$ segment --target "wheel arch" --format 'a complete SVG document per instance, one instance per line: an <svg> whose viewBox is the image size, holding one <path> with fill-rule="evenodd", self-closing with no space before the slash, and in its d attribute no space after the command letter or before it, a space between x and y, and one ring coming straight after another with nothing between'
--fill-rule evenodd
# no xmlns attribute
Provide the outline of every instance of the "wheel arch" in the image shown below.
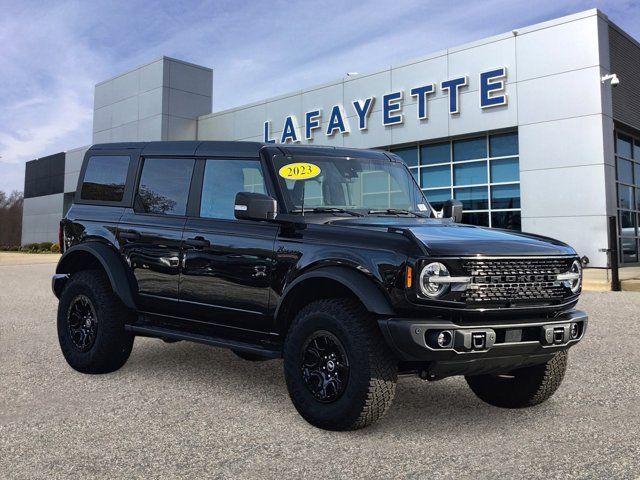
<svg viewBox="0 0 640 480"><path fill-rule="evenodd" d="M119 255L112 247L98 242L88 242L83 244L76 245L70 248L62 255L56 268L56 275L59 279L62 274L68 276L80 271L94 269L102 270L107 277L114 292L127 308L136 309L136 305L132 279ZM54 287L54 291L59 298L63 286L58 288Z"/></svg>
<svg viewBox="0 0 640 480"><path fill-rule="evenodd" d="M350 297L357 300L371 313L382 316L396 314L387 296L375 283L370 277L352 268L341 266L329 266L313 270L304 274L297 278L286 287L275 312L276 326L281 333L285 334L296 312L305 305L312 301L324 298L337 297Z"/></svg>

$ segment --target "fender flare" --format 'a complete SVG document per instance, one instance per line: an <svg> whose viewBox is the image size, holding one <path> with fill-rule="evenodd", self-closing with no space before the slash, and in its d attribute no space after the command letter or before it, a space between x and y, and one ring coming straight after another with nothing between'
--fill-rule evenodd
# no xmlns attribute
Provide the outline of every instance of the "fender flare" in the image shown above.
<svg viewBox="0 0 640 480"><path fill-rule="evenodd" d="M297 278L286 287L281 297L275 313L275 318L278 318L282 306L287 302L288 294L303 282L310 279L319 278L327 279L335 281L347 288L357 297L369 312L380 315L395 315L395 312L390 302L384 293L374 282L370 277L352 268L341 266L329 266L316 269L303 274Z"/></svg>
<svg viewBox="0 0 640 480"><path fill-rule="evenodd" d="M103 243L95 241L73 246L66 251L60 259L56 268L56 274L67 274L72 273L70 266L78 253L83 252L90 254L100 263L108 278L114 292L126 307L136 310L136 304L132 286L132 280L120 256L114 249Z"/></svg>

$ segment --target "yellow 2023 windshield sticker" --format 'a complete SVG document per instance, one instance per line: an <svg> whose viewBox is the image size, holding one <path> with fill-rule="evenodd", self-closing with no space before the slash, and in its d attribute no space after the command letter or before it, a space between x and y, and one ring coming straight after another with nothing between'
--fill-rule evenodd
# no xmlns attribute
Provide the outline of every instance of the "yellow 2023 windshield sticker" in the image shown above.
<svg viewBox="0 0 640 480"><path fill-rule="evenodd" d="M304 180L314 178L321 174L321 169L317 165L309 163L299 162L285 165L279 169L279 174L283 179L300 180Z"/></svg>

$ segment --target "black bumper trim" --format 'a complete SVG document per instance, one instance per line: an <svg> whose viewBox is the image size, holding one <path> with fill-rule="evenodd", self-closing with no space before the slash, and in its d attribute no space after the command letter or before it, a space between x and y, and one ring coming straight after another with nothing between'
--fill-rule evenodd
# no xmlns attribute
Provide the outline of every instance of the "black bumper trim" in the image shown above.
<svg viewBox="0 0 640 480"><path fill-rule="evenodd" d="M399 318L389 318L377 320L387 342L400 360L411 362L430 362L434 361L447 362L467 362L473 360L523 356L528 357L549 355L573 346L583 338L587 330L588 317L586 313L578 310L573 310L552 318L531 318L519 321L506 322L502 319L492 322L485 319L477 324L469 323L460 324L439 319ZM446 330L454 332L491 331L498 333L514 329L536 331L536 337L515 341L497 341L487 348L476 350L470 350L449 348L441 349L427 344L426 333L433 330ZM578 322L580 326L579 337L557 343L545 344L542 339L544 328L554 327Z"/></svg>

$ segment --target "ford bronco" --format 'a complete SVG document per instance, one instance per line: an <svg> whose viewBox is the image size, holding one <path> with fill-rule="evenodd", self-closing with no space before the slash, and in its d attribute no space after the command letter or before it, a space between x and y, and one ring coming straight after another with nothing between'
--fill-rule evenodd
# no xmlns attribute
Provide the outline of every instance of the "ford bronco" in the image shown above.
<svg viewBox="0 0 640 480"><path fill-rule="evenodd" d="M494 406L513 408L533 406L547 400L560 385L567 365L568 349L584 338L588 315L575 309L581 289L582 262L567 244L541 236L461 224L462 203L449 199L439 212L432 208L401 158L384 151L242 142L188 141L104 144L92 146L85 155L74 203L60 224L61 257L51 284L59 302L57 328L62 353L71 367L81 372L95 374L115 371L126 363L137 335L170 341L191 341L231 349L238 357L250 361L283 358L286 385L295 408L312 425L331 430L357 429L373 423L387 411L395 394L398 375L414 374L431 381L462 374L472 391L482 400Z"/></svg>

